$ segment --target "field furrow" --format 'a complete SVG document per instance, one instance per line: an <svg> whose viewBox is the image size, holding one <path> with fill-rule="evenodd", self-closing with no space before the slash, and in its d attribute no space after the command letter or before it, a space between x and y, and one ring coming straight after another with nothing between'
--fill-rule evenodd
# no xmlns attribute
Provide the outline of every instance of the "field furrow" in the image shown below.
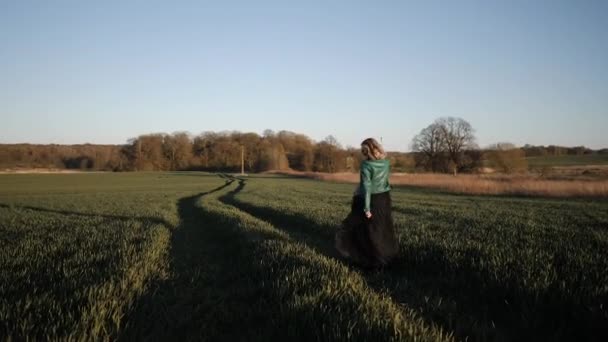
<svg viewBox="0 0 608 342"><path fill-rule="evenodd" d="M426 324L412 312L399 309L390 299L369 289L362 278L334 259L319 254L268 223L219 200L236 195L246 185L243 181L228 189L190 199L179 206L183 214L181 227L185 242L173 246L181 250L182 255L175 255L177 265L180 258L183 263L176 279L153 292L157 295L147 301L150 306L143 311L158 313L162 298L177 297L165 316L174 318L160 322L157 318L150 320L148 336L178 336L185 339L220 340L239 340L246 336L248 340L294 339L299 340L408 340L414 338L421 340L446 340L450 338L435 327ZM186 239L192 247L186 246Z"/></svg>

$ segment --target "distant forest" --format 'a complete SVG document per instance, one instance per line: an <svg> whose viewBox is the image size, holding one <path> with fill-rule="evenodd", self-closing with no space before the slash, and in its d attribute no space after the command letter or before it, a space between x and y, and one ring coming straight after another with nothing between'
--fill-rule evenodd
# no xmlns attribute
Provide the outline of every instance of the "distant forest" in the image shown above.
<svg viewBox="0 0 608 342"><path fill-rule="evenodd" d="M358 147L343 147L332 135L317 143L305 135L287 131L274 132L267 129L263 134L234 132L207 132L194 136L185 132L169 134L162 133L141 135L130 140L125 145L97 145L93 144L69 145L0 144L0 169L31 168L45 168L114 171L160 171L183 170L219 171L241 171L241 153L244 153L245 172L258 172L270 170L289 170L331 172L358 171L361 155ZM537 146L526 145L520 148L496 144L492 148L484 150L471 148L461 151L462 157L457 160L467 160L467 164L459 165L459 172L471 171L482 166L484 159L496 157L496 153L512 153L515 149L517 157L572 155L608 153L606 149L595 151L585 147ZM422 151L408 153L388 152L393 171L421 171L452 172L448 167L437 169L437 163L430 163Z"/></svg>

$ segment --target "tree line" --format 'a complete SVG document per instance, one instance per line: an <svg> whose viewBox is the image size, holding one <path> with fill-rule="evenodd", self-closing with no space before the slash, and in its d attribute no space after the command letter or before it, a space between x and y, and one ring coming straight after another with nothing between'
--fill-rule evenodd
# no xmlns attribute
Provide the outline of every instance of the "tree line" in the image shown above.
<svg viewBox="0 0 608 342"><path fill-rule="evenodd" d="M243 158L246 172L258 172L270 170L288 170L330 172L358 171L362 158L359 147L344 147L331 135L321 141L315 141L305 135L288 131L276 132L267 129L263 134L235 132L204 132L194 136L186 132L147 134L131 139L124 145L55 145L9 144L0 145L0 168L44 168L119 171L161 171L184 170L219 171L240 171ZM594 151L583 146L571 147L526 145L520 148L508 143L499 143L482 150L477 146L473 127L462 118L447 117L438 119L423 129L411 141L411 153L395 152L387 153L395 172L425 171L430 172L473 172L488 164L505 172L513 172L525 168L525 157L571 154L608 153L607 149Z"/></svg>
<svg viewBox="0 0 608 342"><path fill-rule="evenodd" d="M263 134L234 132L205 132L194 136L186 132L145 134L131 139L125 145L54 145L10 144L0 145L0 168L43 168L118 171L162 171L185 170L218 171L240 171L243 158L246 172L260 172L270 170L289 170L329 172L357 171L361 160L359 148L343 147L332 135L317 143L306 135L287 131L274 132L267 129ZM413 167L412 158L405 153L390 153L390 157L397 168Z"/></svg>
<svg viewBox="0 0 608 342"><path fill-rule="evenodd" d="M52 144L46 145L24 144L2 144L0 147L0 168L4 169L21 168L77 169L88 170L121 170L125 168L128 161L123 157L121 151L122 145L97 145L93 144L63 145Z"/></svg>

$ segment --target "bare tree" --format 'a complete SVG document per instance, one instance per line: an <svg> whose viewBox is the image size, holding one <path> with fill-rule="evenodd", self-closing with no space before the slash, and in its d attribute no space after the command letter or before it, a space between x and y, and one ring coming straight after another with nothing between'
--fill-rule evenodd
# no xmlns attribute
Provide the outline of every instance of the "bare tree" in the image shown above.
<svg viewBox="0 0 608 342"><path fill-rule="evenodd" d="M426 169L434 172L441 171L445 172L450 171L455 172L471 168L466 164L476 158L468 158L465 152L478 149L475 142L474 130L468 122L460 118L448 117L437 119L413 138L411 146L413 151L418 152L417 159L417 164L422 166Z"/></svg>
<svg viewBox="0 0 608 342"><path fill-rule="evenodd" d="M193 143L193 153L196 160L202 168L208 169L210 167L212 156L213 158L213 152L218 135L214 132L207 131L200 134L194 138Z"/></svg>
<svg viewBox="0 0 608 342"><path fill-rule="evenodd" d="M423 157L421 161L425 168L435 172L440 171L441 159L446 149L443 135L443 131L440 125L435 122L425 128L417 135L413 138L411 146L413 151L421 153Z"/></svg>
<svg viewBox="0 0 608 342"><path fill-rule="evenodd" d="M141 135L135 139L133 139L129 142L133 145L132 149L133 163L135 170L142 171L166 170L166 161L163 154L163 141L166 135L163 133L157 133L155 134L151 134Z"/></svg>
<svg viewBox="0 0 608 342"><path fill-rule="evenodd" d="M463 168L463 160L464 152L468 149L476 149L474 131L470 123L460 118L449 117L436 120L435 122L440 128L443 142L453 168L454 173Z"/></svg>
<svg viewBox="0 0 608 342"><path fill-rule="evenodd" d="M190 164L192 157L192 140L190 136L187 132L176 132L171 135L165 135L163 142L163 148L165 157L168 161L170 171L171 170L178 170L186 168Z"/></svg>
<svg viewBox="0 0 608 342"><path fill-rule="evenodd" d="M278 140L283 146L289 163L289 167L295 170L306 171L310 171L312 167L312 161L314 157L314 143L307 136L288 131L281 131L276 134Z"/></svg>

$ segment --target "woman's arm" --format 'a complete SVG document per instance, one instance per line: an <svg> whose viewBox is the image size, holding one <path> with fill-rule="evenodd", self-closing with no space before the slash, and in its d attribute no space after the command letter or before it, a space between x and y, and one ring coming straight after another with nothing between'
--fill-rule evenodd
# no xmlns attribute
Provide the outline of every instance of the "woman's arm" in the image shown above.
<svg viewBox="0 0 608 342"><path fill-rule="evenodd" d="M371 169L362 164L360 174L360 180L362 187L365 206L364 204L364 211L367 217L371 217L371 207L370 209L371 201Z"/></svg>

